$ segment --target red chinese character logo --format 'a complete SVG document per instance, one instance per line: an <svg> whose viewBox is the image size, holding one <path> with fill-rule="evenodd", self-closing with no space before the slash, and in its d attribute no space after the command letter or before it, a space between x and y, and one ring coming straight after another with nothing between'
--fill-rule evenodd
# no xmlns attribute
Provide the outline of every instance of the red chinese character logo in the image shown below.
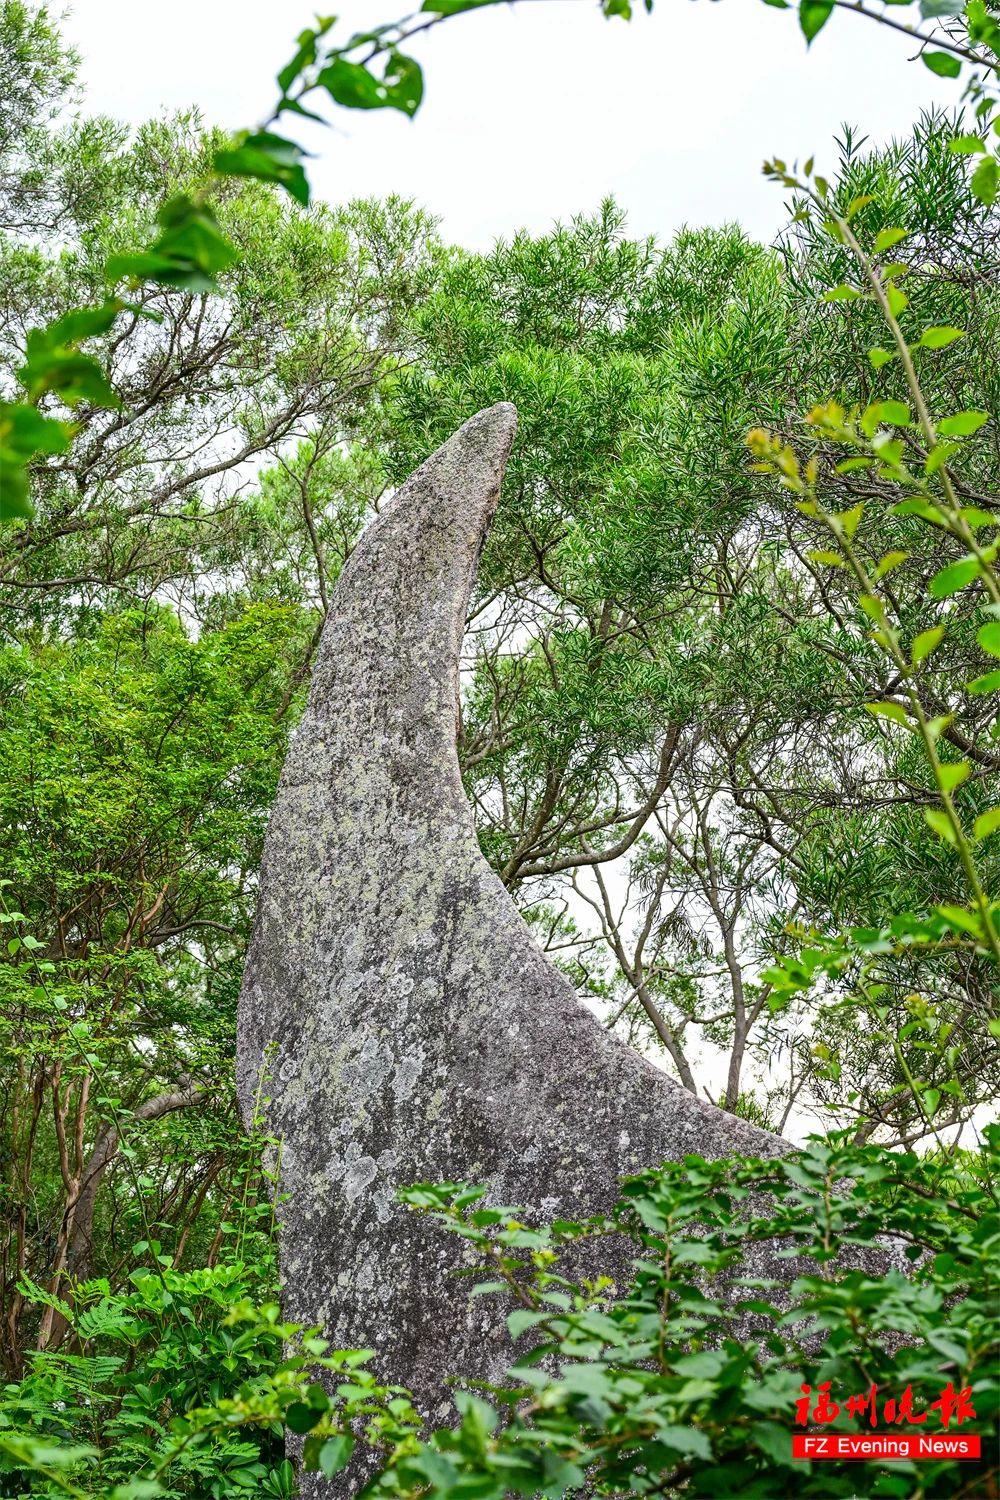
<svg viewBox="0 0 1000 1500"><path fill-rule="evenodd" d="M805 1394L796 1401L796 1424L806 1425L810 1419L819 1423L828 1423L834 1420L840 1411L839 1405L831 1400L830 1395L832 1382L827 1381L818 1386L817 1399L810 1414L810 1396L812 1388L809 1384L802 1384L799 1389Z"/></svg>
<svg viewBox="0 0 1000 1500"><path fill-rule="evenodd" d="M885 1403L883 1412L885 1423L894 1423L898 1425L902 1423L919 1424L926 1421L927 1413L917 1414L913 1412L913 1396L912 1385L908 1383L898 1403L894 1397L890 1397Z"/></svg>
<svg viewBox="0 0 1000 1500"><path fill-rule="evenodd" d="M877 1396L877 1386L873 1383L867 1393L850 1396L846 1404L846 1410L849 1416L856 1418L861 1418L867 1413L870 1426L875 1427L878 1419Z"/></svg>
<svg viewBox="0 0 1000 1500"><path fill-rule="evenodd" d="M955 1391L953 1384L949 1382L936 1402L931 1403L930 1410L939 1412L942 1425L947 1430L953 1417L959 1426L967 1419L974 1419L976 1414L971 1402L971 1387L965 1387L959 1392Z"/></svg>
<svg viewBox="0 0 1000 1500"><path fill-rule="evenodd" d="M832 1381L820 1383L814 1395L811 1385L804 1383L799 1387L803 1394L795 1402L795 1424L805 1426L811 1421L820 1424L833 1423L842 1408L831 1396ZM957 1425L976 1417L970 1386L957 1391L950 1381L936 1401L931 1403L929 1411L937 1413L942 1426L947 1430L953 1420ZM923 1424L927 1419L929 1412L915 1413L912 1383L908 1384L900 1397L890 1396L882 1404L881 1416L884 1424ZM874 1382L866 1392L849 1395L844 1406L846 1415L855 1420L867 1419L872 1428L877 1427L879 1415L878 1388Z"/></svg>

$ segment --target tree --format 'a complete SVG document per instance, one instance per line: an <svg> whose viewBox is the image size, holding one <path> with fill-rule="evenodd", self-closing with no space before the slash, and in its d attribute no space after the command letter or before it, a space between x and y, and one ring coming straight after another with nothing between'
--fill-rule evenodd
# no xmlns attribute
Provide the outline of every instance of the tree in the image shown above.
<svg viewBox="0 0 1000 1500"><path fill-rule="evenodd" d="M101 342L115 397L114 407L83 399L75 409L76 436L71 451L52 457L36 477L37 509L30 524L5 533L1 588L7 605L41 619L64 598L150 597L166 588L196 614L208 597L192 571L239 570L240 495L259 468L310 434L320 453L332 451L383 375L408 357L405 312L425 284L436 254L428 219L401 202L302 213L256 183L233 183L219 207L220 219L241 250L219 297L202 290L147 287ZM15 368L26 332L40 317L55 316L101 283L104 261L154 218L160 204L189 190L207 168L218 142L192 114L129 133L107 119L72 121L51 139L30 132L22 141L24 180L45 169L60 238L42 247L34 230L8 231L2 245L6 270L0 357Z"/></svg>
<svg viewBox="0 0 1000 1500"><path fill-rule="evenodd" d="M4 781L1 845L9 952L3 978L4 1113L3 1362L18 1371L26 1346L59 1343L66 1321L30 1309L21 1279L117 1273L133 1242L159 1240L174 1255L215 1256L236 1169L231 1070L235 1005L263 827L332 578L352 545L361 514L382 485L377 468L349 448L350 431L381 381L411 355L408 313L439 256L428 218L400 202L303 211L260 183L233 183L218 212L242 251L219 295L150 285L103 339L103 356L117 392L114 408L80 399L74 445L36 473L33 519L0 535ZM103 262L203 170L219 143L191 114L130 133L106 118L45 119L71 96L72 62L43 16L14 3L1 13L19 75L8 81L22 108L9 117L2 199L4 277L0 356L9 374L29 327L72 306L101 281Z"/></svg>
<svg viewBox="0 0 1000 1500"><path fill-rule="evenodd" d="M811 528L785 496L752 472L742 436L754 423L789 424L799 401L874 375L865 350L879 335L815 294L843 273L843 252L805 224L776 256L749 244L736 232L684 235L669 249L629 242L610 204L600 217L451 263L419 317L433 359L404 373L388 402L373 410L395 474L403 474L472 407L512 399L524 414L502 508L483 560L470 640L470 693L464 710L463 751L484 849L580 985L636 1036L663 1047L679 1079L693 1089L705 1041L727 1053L723 1102L783 1122L791 1105L829 1097L829 1048L851 1055L842 1022L801 1012L771 1015L771 987L760 979L790 917L802 928L869 923L941 900L949 866L921 815L929 794L918 760L864 706L894 692L881 654L849 625L849 589L811 558ZM930 398L979 405L991 394L995 306L988 293L969 303L968 277L987 275L977 254L994 216L970 195L959 158L941 149L941 121L929 118L911 141L872 155L847 138L834 201L872 193L865 228L913 221L929 279L930 318L967 327L960 352L938 354L927 368ZM926 575L941 562L940 538L903 522L908 559L892 578L903 609L918 620ZM982 699L943 731L952 751L972 754L985 793L997 766L989 707ZM898 1090L868 1046L858 1044L850 1084L864 1120L880 1119L881 1094ZM975 675L975 633L955 631L926 689L940 705L957 673ZM947 1014L962 1015L971 989L984 1000L993 980L965 963L938 976ZM971 1033L963 1072L974 1098L993 1096L994 1068ZM831 479L844 506L892 487L858 470ZM787 1072L766 1079L774 1095L751 1100L744 1065L781 1055ZM968 450L967 493L987 488L992 437ZM914 979L902 969L896 975L900 1006ZM882 531L864 531L858 545L881 547Z"/></svg>

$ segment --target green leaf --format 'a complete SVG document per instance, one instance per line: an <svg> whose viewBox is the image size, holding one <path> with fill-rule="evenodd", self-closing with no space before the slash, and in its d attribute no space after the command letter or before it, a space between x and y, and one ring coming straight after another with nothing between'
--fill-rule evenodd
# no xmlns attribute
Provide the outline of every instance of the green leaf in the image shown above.
<svg viewBox="0 0 1000 1500"><path fill-rule="evenodd" d="M319 1467L326 1478L331 1479L346 1467L353 1453L354 1441L352 1436L345 1434L339 1434L328 1439L319 1452Z"/></svg>
<svg viewBox="0 0 1000 1500"><path fill-rule="evenodd" d="M299 1435L303 1435L311 1431L322 1419L323 1413L313 1407L302 1402L291 1402L285 1413L285 1422L291 1431Z"/></svg>
<svg viewBox="0 0 1000 1500"><path fill-rule="evenodd" d="M717 1351L701 1351L695 1354L683 1355L673 1360L673 1369L683 1375L706 1379L713 1379L719 1375L726 1365L725 1356Z"/></svg>
<svg viewBox="0 0 1000 1500"><path fill-rule="evenodd" d="M890 514L897 516L905 516L916 515L934 524L944 524L947 518L939 506L935 503L918 494L912 495L907 499L890 506Z"/></svg>
<svg viewBox="0 0 1000 1500"><path fill-rule="evenodd" d="M864 512L864 505L862 501L845 511L838 514L835 518L850 541L854 537Z"/></svg>
<svg viewBox="0 0 1000 1500"><path fill-rule="evenodd" d="M901 468L904 451L904 446L901 440L897 439L890 440L886 434L879 434L874 439L873 446L878 454L882 467L879 472L882 477L898 477L898 472Z"/></svg>
<svg viewBox="0 0 1000 1500"><path fill-rule="evenodd" d="M935 524L940 524L945 519L944 514L938 506L921 495L914 495L904 501L896 503L890 507L890 514L900 516L917 515Z"/></svg>
<svg viewBox="0 0 1000 1500"><path fill-rule="evenodd" d="M94 357L80 352L78 346L82 341L109 331L123 306L119 300L112 299L98 306L73 310L43 327L31 329L27 335L25 364L16 373L31 398L36 401L48 391L56 394L71 407L85 400L97 407L116 408L120 404L100 364Z"/></svg>
<svg viewBox="0 0 1000 1500"><path fill-rule="evenodd" d="M98 1456L98 1450L92 1446L80 1444L64 1444L39 1439L27 1433L16 1433L9 1435L9 1428L5 1443L7 1453L13 1455L22 1463L53 1468L70 1467L83 1463ZM64 1485L62 1493L74 1493ZM23 1492L22 1487L18 1482L18 1490ZM5 1462L3 1471L9 1471Z"/></svg>
<svg viewBox="0 0 1000 1500"><path fill-rule="evenodd" d="M800 27L809 45L826 23L834 8L833 0L800 0L799 11L799 17Z"/></svg>
<svg viewBox="0 0 1000 1500"><path fill-rule="evenodd" d="M419 108L423 97L424 85L422 70L416 60L394 51L390 54L385 71L384 80L387 90L387 103L412 118Z"/></svg>
<svg viewBox="0 0 1000 1500"><path fill-rule="evenodd" d="M485 1443L497 1427L498 1417L496 1410L481 1398L468 1391L457 1391L455 1395L455 1404L462 1416L462 1430L465 1435L472 1437L477 1451L481 1452Z"/></svg>
<svg viewBox="0 0 1000 1500"><path fill-rule="evenodd" d="M941 904L936 909L952 930L969 934L979 941L983 935L982 922L979 913L968 909L950 904Z"/></svg>
<svg viewBox="0 0 1000 1500"><path fill-rule="evenodd" d="M500 0L426 0L421 7L421 12L449 16L488 5L500 3Z"/></svg>
<svg viewBox="0 0 1000 1500"><path fill-rule="evenodd" d="M953 139L949 143L949 151L958 154L979 154L987 151L986 143L978 136L970 135L964 135Z"/></svg>
<svg viewBox="0 0 1000 1500"><path fill-rule="evenodd" d="M949 461L950 457L959 450L959 444L945 442L936 445L929 453L924 465L924 471L928 476L934 473Z"/></svg>
<svg viewBox="0 0 1000 1500"><path fill-rule="evenodd" d="M273 1490L285 1500L290 1500L297 1490L294 1466L289 1459L284 1459L276 1468L271 1471L270 1479Z"/></svg>
<svg viewBox="0 0 1000 1500"><path fill-rule="evenodd" d="M677 1452L690 1455L708 1462L712 1460L712 1450L708 1435L699 1428L665 1425L656 1427L656 1440Z"/></svg>
<svg viewBox="0 0 1000 1500"><path fill-rule="evenodd" d="M977 632L977 642L983 650L995 656L1000 657L1000 622L993 621L981 626Z"/></svg>
<svg viewBox="0 0 1000 1500"><path fill-rule="evenodd" d="M326 1390L319 1382L314 1382L307 1389L307 1403L316 1410L323 1412L330 1410L331 1402Z"/></svg>
<svg viewBox="0 0 1000 1500"><path fill-rule="evenodd" d="M920 343L922 347L933 349L945 348L959 339L965 336L964 331L953 327L941 325L929 327L922 333Z"/></svg>
<svg viewBox="0 0 1000 1500"><path fill-rule="evenodd" d="M542 1466L544 1482L538 1492L548 1500L558 1500L586 1485L587 1475L583 1469L549 1449L542 1449ZM477 1495L473 1492L472 1500L500 1500L506 1493L506 1486L498 1485L496 1489L482 1488ZM462 1484L462 1496L468 1494L468 1480ZM483 1485L488 1485L491 1481L485 1480Z"/></svg>
<svg viewBox="0 0 1000 1500"><path fill-rule="evenodd" d="M30 395L36 398L49 390L71 407L85 401L96 407L117 408L120 403L97 358L69 349L52 349L36 338L34 329L27 337L27 361L18 371L18 375Z"/></svg>
<svg viewBox="0 0 1000 1500"><path fill-rule="evenodd" d="M944 634L944 627L939 625L918 633L913 642L911 652L911 659L914 665L918 664L931 654L940 642Z"/></svg>
<svg viewBox="0 0 1000 1500"><path fill-rule="evenodd" d="M955 831L948 816L943 810L936 808L924 808L924 817L930 828L943 839L954 846L957 842Z"/></svg>
<svg viewBox="0 0 1000 1500"><path fill-rule="evenodd" d="M906 403L896 400L880 400L870 404L864 411L862 420L864 428L873 430L876 425L882 423L906 427L911 424L911 416L909 408Z"/></svg>
<svg viewBox="0 0 1000 1500"><path fill-rule="evenodd" d="M43 335L47 343L52 347L75 346L89 338L99 336L110 330L124 304L117 299L111 299L95 307L74 309L37 332Z"/></svg>
<svg viewBox="0 0 1000 1500"><path fill-rule="evenodd" d="M996 156L985 156L972 176L970 186L978 199L988 207L996 201L997 191L997 176L999 172Z"/></svg>
<svg viewBox="0 0 1000 1500"><path fill-rule="evenodd" d="M901 228L887 228L878 233L874 243L874 253L879 255L908 237L909 232Z"/></svg>
<svg viewBox="0 0 1000 1500"><path fill-rule="evenodd" d="M306 155L302 148L292 141L270 132L259 132L238 138L233 147L216 152L213 162L215 171L224 176L244 177L279 184L297 201L306 207L309 203L310 191L302 160Z"/></svg>
<svg viewBox="0 0 1000 1500"><path fill-rule="evenodd" d="M991 206L996 199L998 186L998 166L996 158L992 156L984 156L972 177L970 185L973 193L980 202L987 206Z"/></svg>
<svg viewBox="0 0 1000 1500"><path fill-rule="evenodd" d="M212 211L184 194L169 201L160 211L159 220L163 231L148 251L117 255L109 258L105 272L107 279L113 283L125 277L153 282L197 293L218 291L217 275L236 262L239 256L234 246L224 237Z"/></svg>
<svg viewBox="0 0 1000 1500"><path fill-rule="evenodd" d="M39 454L64 452L68 447L74 429L72 425L43 415L32 404L0 402L0 451L12 461L16 458L24 462Z"/></svg>
<svg viewBox="0 0 1000 1500"><path fill-rule="evenodd" d="M881 701L883 702L868 703L864 706L868 712L875 716L889 719L900 724L908 729L912 727L905 710L901 705L890 701Z"/></svg>
<svg viewBox="0 0 1000 1500"><path fill-rule="evenodd" d="M958 762L946 762L941 765L938 773L940 785L948 792L952 792L968 778L971 768L968 762L962 761Z"/></svg>
<svg viewBox="0 0 1000 1500"><path fill-rule="evenodd" d="M985 838L1000 829L1000 806L996 806L985 811L976 818L973 827L973 834L977 840Z"/></svg>
<svg viewBox="0 0 1000 1500"><path fill-rule="evenodd" d="M969 692L978 695L1000 691L1000 669L975 679L966 685Z"/></svg>
<svg viewBox="0 0 1000 1500"><path fill-rule="evenodd" d="M981 411L966 410L944 418L937 423L937 427L940 434L946 437L967 436L975 433L990 420L989 414Z"/></svg>
<svg viewBox="0 0 1000 1500"><path fill-rule="evenodd" d="M966 557L941 569L930 581L929 590L931 596L938 599L947 597L961 590L979 574L979 563L975 557Z"/></svg>
<svg viewBox="0 0 1000 1500"><path fill-rule="evenodd" d="M420 10L427 10L434 15L459 15L464 10L477 10L486 5L499 5L499 0L425 0Z"/></svg>
<svg viewBox="0 0 1000 1500"><path fill-rule="evenodd" d="M758 1448L776 1463L789 1467L793 1465L791 1435L787 1429L772 1421L760 1421L752 1424L750 1428L751 1439Z"/></svg>
<svg viewBox="0 0 1000 1500"><path fill-rule="evenodd" d="M962 506L959 513L973 531L983 527L996 528L1000 523L1000 517L994 512L989 512L975 506Z"/></svg>
<svg viewBox="0 0 1000 1500"><path fill-rule="evenodd" d="M329 123L322 115L308 109L298 100L286 100L280 102L277 113L281 114L292 113L321 125L325 126Z"/></svg>
<svg viewBox="0 0 1000 1500"><path fill-rule="evenodd" d="M899 426L909 426L911 422L911 417L909 409L906 403L894 400L885 400L878 403L880 421Z"/></svg>
<svg viewBox="0 0 1000 1500"><path fill-rule="evenodd" d="M961 70L961 63L959 58L949 53L924 51L920 54L925 65L934 73L939 76L951 78L959 77Z"/></svg>
<svg viewBox="0 0 1000 1500"><path fill-rule="evenodd" d="M8 459L0 450L0 524L16 519L29 519L33 514L33 509L30 499L27 476L23 461L19 459Z"/></svg>
<svg viewBox="0 0 1000 1500"><path fill-rule="evenodd" d="M875 575L879 580L900 565L908 557L907 553L900 551L890 551L881 558L875 570Z"/></svg>
<svg viewBox="0 0 1000 1500"><path fill-rule="evenodd" d="M316 58L317 31L307 28L298 36L298 47L292 58L277 74L276 79L283 96L288 90L301 74L304 68L308 67Z"/></svg>
<svg viewBox="0 0 1000 1500"><path fill-rule="evenodd" d="M871 363L876 370L891 362L897 356L892 352L880 347L876 347L868 350L868 357Z"/></svg>
<svg viewBox="0 0 1000 1500"><path fill-rule="evenodd" d="M528 1328L533 1327L550 1315L545 1312L537 1312L526 1309L516 1309L507 1316L506 1322L511 1337L516 1340Z"/></svg>
<svg viewBox="0 0 1000 1500"><path fill-rule="evenodd" d="M864 294L860 291L846 284L840 284L822 294L822 300L829 302L851 301L862 299Z"/></svg>
<svg viewBox="0 0 1000 1500"><path fill-rule="evenodd" d="M361 64L350 62L342 58L336 58L323 69L318 76L317 82L328 93L335 103L347 108L370 109L386 107L389 103L385 86Z"/></svg>
<svg viewBox="0 0 1000 1500"><path fill-rule="evenodd" d="M909 306L909 300L905 293L890 281L887 287L887 299L892 316L896 317Z"/></svg>

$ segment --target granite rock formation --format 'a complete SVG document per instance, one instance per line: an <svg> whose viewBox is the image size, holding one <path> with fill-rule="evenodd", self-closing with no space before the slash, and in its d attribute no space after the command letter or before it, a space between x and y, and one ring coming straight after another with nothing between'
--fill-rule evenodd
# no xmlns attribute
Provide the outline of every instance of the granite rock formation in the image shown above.
<svg viewBox="0 0 1000 1500"><path fill-rule="evenodd" d="M515 408L500 404L473 417L415 473L365 533L336 587L314 671L308 707L289 752L266 841L257 918L241 999L238 1073L243 1110L251 1112L266 1051L269 1125L282 1139L281 1255L287 1318L324 1325L335 1345L371 1347L380 1376L408 1386L431 1417L447 1416L446 1374L498 1377L512 1358L501 1309L486 1310L487 1298L467 1306L463 1284L450 1278L460 1245L395 1203L396 1186L427 1180L488 1182L494 1199L563 1217L609 1208L620 1176L682 1154L772 1154L788 1148L779 1139L699 1100L604 1030L542 954L507 893L480 853L456 755L459 656L471 584L516 428Z"/></svg>

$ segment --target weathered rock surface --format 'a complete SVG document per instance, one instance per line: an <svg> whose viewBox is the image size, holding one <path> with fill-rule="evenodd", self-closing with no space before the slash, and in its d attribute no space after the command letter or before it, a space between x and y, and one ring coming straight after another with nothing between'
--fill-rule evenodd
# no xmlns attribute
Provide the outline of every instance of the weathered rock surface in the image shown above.
<svg viewBox="0 0 1000 1500"><path fill-rule="evenodd" d="M768 1155L787 1148L780 1140L699 1100L602 1029L543 954L480 853L456 758L459 655L473 570L494 511L517 419L513 406L499 405L476 415L416 472L363 537L336 587L305 714L288 756L266 842L256 926L241 998L238 1073L243 1111L252 1111L263 1055L271 1042L269 1125L283 1139L281 1248L286 1317L324 1324L335 1345L373 1347L381 1376L409 1386L432 1416L446 1414L445 1375L498 1377L512 1358L500 1311L465 1302L465 1284L450 1278L460 1247L394 1203L397 1186L423 1180L488 1181L495 1201L523 1204L563 1217L609 1208L619 1176L686 1153Z"/></svg>

